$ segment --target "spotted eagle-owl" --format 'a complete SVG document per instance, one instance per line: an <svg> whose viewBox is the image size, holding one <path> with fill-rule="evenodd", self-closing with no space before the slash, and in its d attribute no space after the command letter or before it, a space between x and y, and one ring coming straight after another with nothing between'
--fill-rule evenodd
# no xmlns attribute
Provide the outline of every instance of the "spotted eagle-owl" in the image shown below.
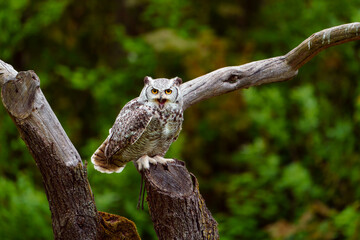
<svg viewBox="0 0 360 240"><path fill-rule="evenodd" d="M133 161L136 162L139 170L148 169L150 163L154 164L159 163L163 164L174 160L163 158L170 146L177 138L181 130L183 119L183 98L179 87L182 82L181 78L176 77L171 79L162 78L156 79L149 77L144 77L144 86L139 97L132 100L124 106L117 117L113 126L109 131L109 135L92 156L91 160L96 170L106 173L121 172L124 168L127 162Z"/></svg>

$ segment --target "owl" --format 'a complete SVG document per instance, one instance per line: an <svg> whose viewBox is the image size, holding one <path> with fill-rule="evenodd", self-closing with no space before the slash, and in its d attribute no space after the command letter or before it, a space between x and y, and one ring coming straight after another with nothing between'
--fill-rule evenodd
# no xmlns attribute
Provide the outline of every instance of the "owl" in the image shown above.
<svg viewBox="0 0 360 240"><path fill-rule="evenodd" d="M150 163L155 164L159 163L163 164L175 160L163 158L170 146L177 138L182 128L183 116L183 98L179 87L182 82L181 78L177 77L170 79L163 78L153 79L150 77L144 77L144 86L139 96L129 102L122 108L113 125L109 131L109 135L92 156L91 160L96 170L105 173L121 172L127 163L131 161L135 162L139 170L149 169Z"/></svg>

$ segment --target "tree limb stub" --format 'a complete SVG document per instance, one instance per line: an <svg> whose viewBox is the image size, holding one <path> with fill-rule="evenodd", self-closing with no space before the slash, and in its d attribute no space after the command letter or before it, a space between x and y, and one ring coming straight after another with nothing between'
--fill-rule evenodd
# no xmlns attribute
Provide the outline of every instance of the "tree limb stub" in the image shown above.
<svg viewBox="0 0 360 240"><path fill-rule="evenodd" d="M15 80L9 80L4 83L2 87L2 101L16 125L23 139L34 158L36 163L42 174L45 189L52 215L53 224L53 228L55 239L86 239L85 236L95 239L97 232L91 230L99 227L100 223L89 185L87 181L86 172L83 168L81 160L78 153L62 128L58 120L46 100L39 87L39 80L33 71L19 72Z"/></svg>
<svg viewBox="0 0 360 240"><path fill-rule="evenodd" d="M50 210L52 214L52 225L55 239L120 239L121 236L136 236L128 239L139 239L135 226L132 222L125 218L117 217L105 218L104 215L97 212L91 189L87 177L86 169L83 165L79 154L67 136L61 125L45 98L40 88L40 80L33 71L19 72L15 78L13 68L6 68L5 71L1 71L6 77L1 80L2 83L1 96L3 103L13 120L19 131L21 136L31 153L42 175L45 190L49 203ZM125 223L128 226L127 230L123 235L117 234L118 238L113 238L113 233L119 229L119 224L113 224L117 222Z"/></svg>
<svg viewBox="0 0 360 240"><path fill-rule="evenodd" d="M167 166L159 164L150 166L150 170L144 172L146 189L148 194L147 199L151 216L155 230L160 240L175 239L219 239L217 227L217 223L206 206L205 202L200 193L198 183L194 175L188 172L183 162L176 160L175 164L170 162Z"/></svg>
<svg viewBox="0 0 360 240"><path fill-rule="evenodd" d="M290 52L283 56L257 61L242 65L222 68L209 73L187 82L181 85L181 89L184 95L184 109L203 100L243 88L247 88L263 84L288 80L297 75L298 69L310 60L321 51L329 47L337 45L351 41L360 40L360 23L357 22L329 28L313 34Z"/></svg>
<svg viewBox="0 0 360 240"><path fill-rule="evenodd" d="M3 84L9 80L14 79L16 76L18 72L9 64L6 63L0 59L0 86L1 88Z"/></svg>

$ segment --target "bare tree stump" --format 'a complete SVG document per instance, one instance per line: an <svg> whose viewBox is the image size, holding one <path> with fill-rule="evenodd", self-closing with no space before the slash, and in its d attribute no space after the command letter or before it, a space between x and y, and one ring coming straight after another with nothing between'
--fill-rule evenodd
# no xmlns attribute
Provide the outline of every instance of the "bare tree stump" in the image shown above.
<svg viewBox="0 0 360 240"><path fill-rule="evenodd" d="M217 227L217 223L207 208L203 199L199 191L199 186L197 180L194 175L188 172L183 161L178 161L165 165L160 164L156 165L151 165L149 170L144 172L146 190L148 194L147 199L151 216L155 230L160 240L177 239L195 240L208 239L219 239Z"/></svg>

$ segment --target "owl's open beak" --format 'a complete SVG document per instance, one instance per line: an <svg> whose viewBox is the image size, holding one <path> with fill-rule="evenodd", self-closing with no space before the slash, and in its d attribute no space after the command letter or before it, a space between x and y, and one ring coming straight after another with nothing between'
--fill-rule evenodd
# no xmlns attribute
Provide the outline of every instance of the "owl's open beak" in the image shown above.
<svg viewBox="0 0 360 240"><path fill-rule="evenodd" d="M162 110L164 108L165 102L166 104L167 99L165 99L161 97L157 99L157 100L159 104L160 109Z"/></svg>

